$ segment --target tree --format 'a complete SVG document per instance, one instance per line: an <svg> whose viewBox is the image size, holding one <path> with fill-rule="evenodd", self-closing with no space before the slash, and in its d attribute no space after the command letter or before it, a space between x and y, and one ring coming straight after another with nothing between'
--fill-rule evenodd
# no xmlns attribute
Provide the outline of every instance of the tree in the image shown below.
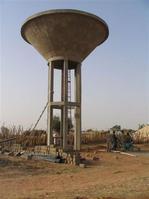
<svg viewBox="0 0 149 199"><path fill-rule="evenodd" d="M8 138L10 133L9 129L7 127L3 126L2 126L0 130L2 131L0 133L2 138Z"/></svg>
<svg viewBox="0 0 149 199"><path fill-rule="evenodd" d="M60 132L60 120L59 116L54 116L53 119L52 125L52 129L55 131ZM69 131L72 127L73 128L72 120L69 118L68 119L68 129Z"/></svg>
<svg viewBox="0 0 149 199"><path fill-rule="evenodd" d="M52 125L52 129L55 131L60 132L60 118L58 116L54 116L53 119Z"/></svg>
<svg viewBox="0 0 149 199"><path fill-rule="evenodd" d="M145 127L145 124L139 124L138 127L139 125L138 129L143 129L141 128Z"/></svg>
<svg viewBox="0 0 149 199"><path fill-rule="evenodd" d="M122 130L121 129L121 126L120 125L116 125L111 128L112 129L118 131Z"/></svg>

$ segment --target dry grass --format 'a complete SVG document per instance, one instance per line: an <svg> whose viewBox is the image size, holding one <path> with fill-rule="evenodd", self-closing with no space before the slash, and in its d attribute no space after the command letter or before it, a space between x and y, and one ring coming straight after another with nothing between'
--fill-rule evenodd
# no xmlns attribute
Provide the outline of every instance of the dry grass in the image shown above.
<svg viewBox="0 0 149 199"><path fill-rule="evenodd" d="M47 135L46 136L46 131L42 130L38 130L30 131L29 130L25 131L23 129L21 126L15 127L17 126L13 126L10 128L8 128L4 126L2 126L0 130L0 140L8 139L9 138L16 137L16 143L19 144L20 144L25 147L32 147L38 145L46 145ZM97 131L89 130L91 131L83 132L82 135L82 144L93 144L100 143L98 144L106 143L107 135L110 132L108 131ZM134 136L133 135L135 144L138 144L149 143L149 136L144 138L140 134ZM70 144L73 144L73 135L71 132L69 135L69 140Z"/></svg>
<svg viewBox="0 0 149 199"><path fill-rule="evenodd" d="M88 131L90 132L86 132L82 134L82 144L91 144L102 143L106 143L107 135L109 132L107 131Z"/></svg>

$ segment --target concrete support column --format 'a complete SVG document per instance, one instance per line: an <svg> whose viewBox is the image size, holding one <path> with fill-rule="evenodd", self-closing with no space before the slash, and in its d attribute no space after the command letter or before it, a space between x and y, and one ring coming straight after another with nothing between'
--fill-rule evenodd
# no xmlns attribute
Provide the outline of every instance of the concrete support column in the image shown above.
<svg viewBox="0 0 149 199"><path fill-rule="evenodd" d="M79 105L75 107L75 126L74 143L74 150L78 151L80 150L81 140L81 64L77 64L75 71L75 100L78 104Z"/></svg>
<svg viewBox="0 0 149 199"><path fill-rule="evenodd" d="M61 115L60 128L60 147L62 150L63 146L63 108L61 108L60 111L61 111Z"/></svg>
<svg viewBox="0 0 149 199"><path fill-rule="evenodd" d="M63 148L63 108L61 108L61 115L60 130L60 147ZM64 71L63 73L64 69L62 66L61 73L61 102L63 102L64 96L63 92L63 88L64 80L63 75Z"/></svg>
<svg viewBox="0 0 149 199"><path fill-rule="evenodd" d="M62 73L62 95L63 95L62 97L64 104L62 112L62 116L63 132L63 149L66 150L67 150L67 143L68 127L68 60L64 60L63 68Z"/></svg>
<svg viewBox="0 0 149 199"><path fill-rule="evenodd" d="M53 144L52 126L53 114L53 110L51 104L52 101L53 103L53 92L54 76L54 67L52 63L52 62L53 61L49 62L48 67L48 101L47 116L47 144L49 147L52 143Z"/></svg>

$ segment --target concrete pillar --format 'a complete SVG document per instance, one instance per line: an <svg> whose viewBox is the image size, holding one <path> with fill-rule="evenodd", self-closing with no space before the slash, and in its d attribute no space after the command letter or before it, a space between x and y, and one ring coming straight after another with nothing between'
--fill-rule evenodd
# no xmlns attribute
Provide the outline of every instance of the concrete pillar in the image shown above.
<svg viewBox="0 0 149 199"><path fill-rule="evenodd" d="M63 108L61 108L60 111L61 111L61 115L60 126L60 147L62 150L63 146Z"/></svg>
<svg viewBox="0 0 149 199"><path fill-rule="evenodd" d="M74 150L78 151L80 150L81 140L81 64L77 64L77 65L75 69L75 100L78 104L79 105L75 107L75 126L74 143Z"/></svg>
<svg viewBox="0 0 149 199"><path fill-rule="evenodd" d="M53 144L52 126L53 114L53 110L51 104L52 101L53 103L53 91L54 75L54 67L52 63L52 61L50 61L48 65L48 101L47 116L47 145L50 146L50 144Z"/></svg>
<svg viewBox="0 0 149 199"><path fill-rule="evenodd" d="M61 108L61 115L60 128L60 147L63 148L63 108ZM62 102L64 97L63 92L63 80L64 82L63 77L63 72L64 70L62 66L61 73L61 102Z"/></svg>
<svg viewBox="0 0 149 199"><path fill-rule="evenodd" d="M62 88L63 86L62 91L62 95L64 96L62 96L64 104L62 112L62 116L63 130L63 149L66 150L67 150L67 143L68 127L68 60L64 60L63 68L62 73L62 77L63 83Z"/></svg>

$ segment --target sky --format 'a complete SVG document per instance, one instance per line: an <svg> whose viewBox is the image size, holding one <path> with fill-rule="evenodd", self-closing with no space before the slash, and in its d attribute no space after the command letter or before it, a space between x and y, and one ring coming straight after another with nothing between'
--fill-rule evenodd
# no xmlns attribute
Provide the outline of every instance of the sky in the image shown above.
<svg viewBox="0 0 149 199"><path fill-rule="evenodd" d="M108 129L117 124L124 128L129 128L138 129L138 124L149 123L149 11L149 0L55 0L1 0L0 3L0 91L0 126L22 125L26 130L34 125L47 101L48 69L46 60L30 45L23 40L20 34L21 26L27 17L39 12L52 9L74 9L86 11L94 14L105 20L109 28L109 38L100 46L95 49L82 63L82 129L88 129L90 128L99 130L104 129ZM46 112L38 125L38 129L46 129L47 122Z"/></svg>

